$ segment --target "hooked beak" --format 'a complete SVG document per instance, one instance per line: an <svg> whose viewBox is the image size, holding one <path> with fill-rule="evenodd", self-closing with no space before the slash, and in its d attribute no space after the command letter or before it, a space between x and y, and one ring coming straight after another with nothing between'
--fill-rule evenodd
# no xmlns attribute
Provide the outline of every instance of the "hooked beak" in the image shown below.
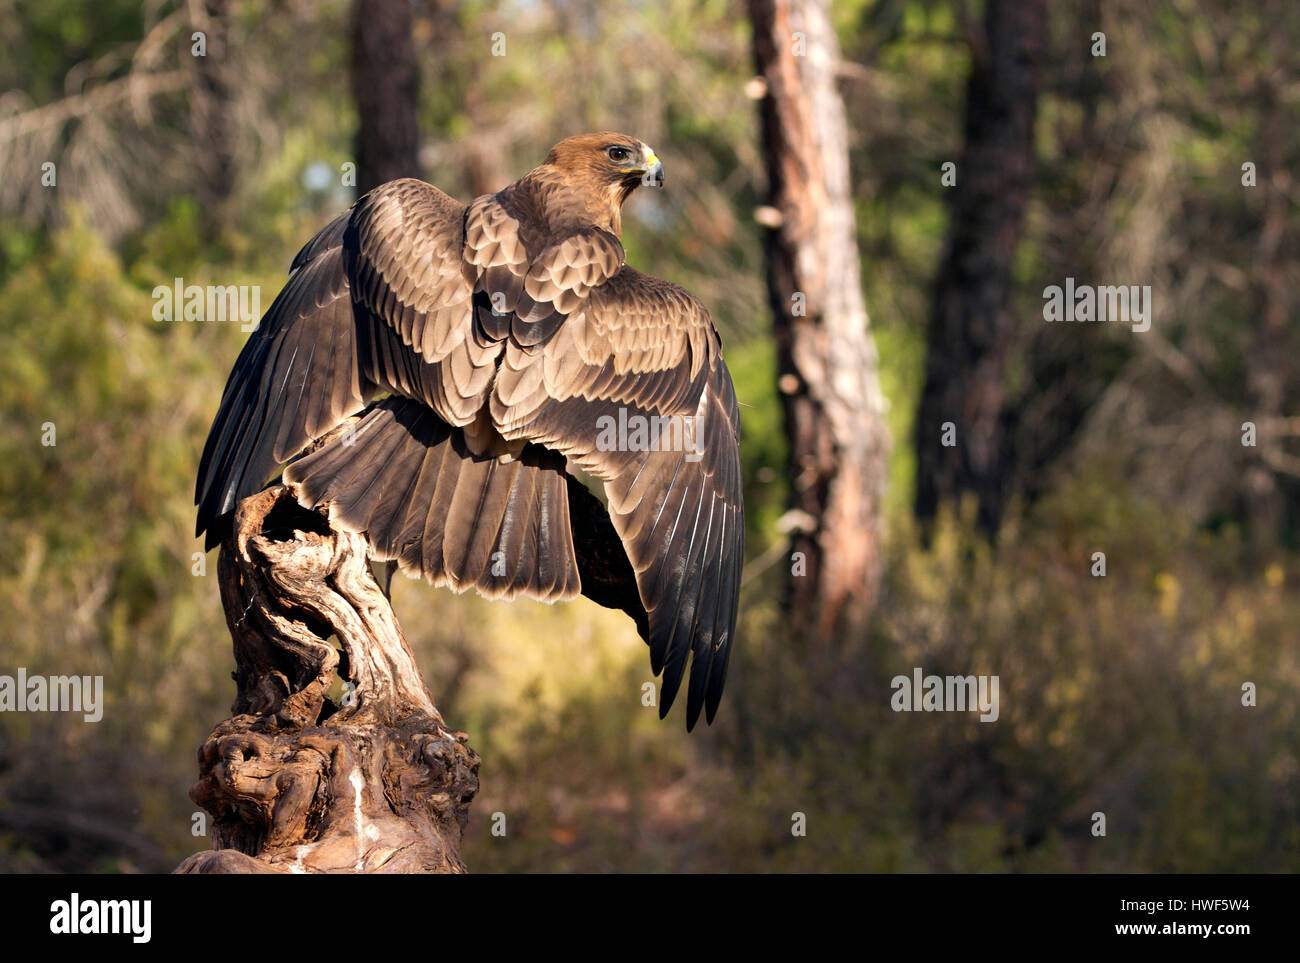
<svg viewBox="0 0 1300 963"><path fill-rule="evenodd" d="M647 148L644 160L644 173L642 177L642 185L650 187L661 188L664 184L664 169L662 163L651 149Z"/></svg>

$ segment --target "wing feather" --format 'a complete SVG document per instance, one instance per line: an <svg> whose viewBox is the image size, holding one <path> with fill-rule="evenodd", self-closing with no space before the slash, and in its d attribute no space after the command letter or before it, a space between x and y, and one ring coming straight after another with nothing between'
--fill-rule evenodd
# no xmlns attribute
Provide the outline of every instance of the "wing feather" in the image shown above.
<svg viewBox="0 0 1300 963"><path fill-rule="evenodd" d="M717 334L702 304L681 289L623 266L615 275L591 287L553 336L535 347L510 344L491 395L492 422L506 439L523 439L558 450L605 483L611 518L632 566L648 620L647 633L653 672L663 672L661 713L670 708L690 661L686 724L692 728L703 709L711 720L722 688L728 652L734 636L744 539L737 405ZM619 423L620 408L626 424L635 419L675 419L683 432L689 424L694 434L674 448L623 450L601 443L601 427ZM550 270L546 283L566 283L589 276L580 263L565 261L564 268ZM576 244L564 256L582 258L583 250Z"/></svg>
<svg viewBox="0 0 1300 963"><path fill-rule="evenodd" d="M284 460L302 449L321 432L361 409L372 388L360 371L349 285L342 269L341 235L337 219L306 246L295 261L298 268L246 343L232 371L201 458L196 489L196 503L199 507L197 533L209 532L208 547L216 542L215 522L232 511L239 500L258 491L274 475Z"/></svg>
<svg viewBox="0 0 1300 963"><path fill-rule="evenodd" d="M569 509L561 456L604 481L612 523L635 579L645 619L616 585L602 584L595 591L633 614L650 647L652 669L663 674L662 712L671 706L689 666L687 726L716 711L733 642L744 542L737 404L716 331L703 306L683 289L628 268L618 237L588 224L547 225L534 215L546 207L522 185L464 206L424 182L407 179L383 184L322 230L294 258L290 280L239 357L205 448L196 489L200 527L213 542L213 523L264 484L284 462L386 391L410 423L403 435L384 411L362 420L370 438L367 454L392 468L386 471L336 450L309 455L285 476L298 478L306 497L333 499L350 525L374 534L376 552L453 586L567 598L579 589ZM677 445L609 444L605 427L638 418L676 433ZM517 568L508 586L491 587L492 557L498 551ZM600 524L584 516L583 543L600 537ZM515 463L521 449L532 462Z"/></svg>

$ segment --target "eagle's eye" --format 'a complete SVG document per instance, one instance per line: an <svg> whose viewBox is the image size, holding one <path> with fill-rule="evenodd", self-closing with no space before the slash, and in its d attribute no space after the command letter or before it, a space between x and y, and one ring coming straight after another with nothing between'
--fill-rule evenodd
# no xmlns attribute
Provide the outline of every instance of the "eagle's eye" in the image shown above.
<svg viewBox="0 0 1300 963"><path fill-rule="evenodd" d="M607 147L607 155L612 162L618 164L624 164L629 161L631 154L627 148L616 146Z"/></svg>

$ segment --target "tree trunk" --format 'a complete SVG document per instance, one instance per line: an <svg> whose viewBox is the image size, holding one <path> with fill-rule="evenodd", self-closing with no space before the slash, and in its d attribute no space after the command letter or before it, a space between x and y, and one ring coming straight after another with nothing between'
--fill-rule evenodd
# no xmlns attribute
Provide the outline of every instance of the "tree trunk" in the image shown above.
<svg viewBox="0 0 1300 963"><path fill-rule="evenodd" d="M983 28L972 39L972 66L967 88L965 145L952 198L948 240L938 276L927 338L926 375L916 427L917 473L916 514L924 523L932 520L942 499L957 499L969 491L978 497L978 523L984 532L994 533L1000 524L1006 492L1007 454L1004 433L1004 366L1015 323L1010 308L1011 270L1034 172L1033 133L1039 82L1037 61L1045 38L1045 10L1042 0L989 0ZM955 445L943 445L945 422L955 428Z"/></svg>
<svg viewBox="0 0 1300 963"><path fill-rule="evenodd" d="M862 618L874 602L880 574L881 511L889 444L875 350L862 293L848 161L848 137L843 103L834 82L840 56L825 0L750 0L755 62L766 88L760 104L761 132L771 210L765 211L768 284L778 356L778 382L789 446L789 524L793 556L785 603L796 620L828 634L841 617Z"/></svg>
<svg viewBox="0 0 1300 963"><path fill-rule="evenodd" d="M363 194L382 183L398 178L420 176L417 114L419 98L419 71L412 38L412 15L409 0L353 0L351 27L352 57L351 84L359 118L356 140L357 194Z"/></svg>
<svg viewBox="0 0 1300 963"><path fill-rule="evenodd" d="M230 718L217 726L199 752L200 778L190 797L212 814L212 851L192 855L177 868L178 873L334 873L465 872L458 847L476 789L479 760L462 733L447 730L425 687L390 605L372 576L363 536L332 529L323 513L302 510L290 490L278 484L239 503L232 532L222 545L219 566L222 599L234 644L238 693Z"/></svg>
<svg viewBox="0 0 1300 963"><path fill-rule="evenodd" d="M1078 278L1148 277L1156 271L1154 264L1135 261L1115 245L1114 199L1142 185L1139 163L1156 163L1149 151L1137 152L1121 133L1127 121L1122 111L1104 109L1109 104L1119 104L1124 95L1134 96L1143 84L1124 70L1101 70L1089 47L1072 39L1103 28L1100 0L1086 0L1058 13L1052 35L1065 40L1062 50L1049 46L1039 57L1044 72L1042 89L1074 105L1072 119L1055 118L1052 126L1056 147L1053 160L1035 162L1034 188L1048 212L1039 234L1050 247L1056 238L1070 238L1069 248L1048 257L1053 265L1049 276L1059 280L1070 274ZM1065 337L1061 326L1030 322L1016 340L1025 346L1017 364L1023 374L1002 406L1003 500L1015 495L1026 508L1056 488L1056 466L1072 451L1100 399L1132 356L1131 340L1114 339L1102 324L1074 325ZM1104 171L1112 187L1105 192L1096 189L1097 172Z"/></svg>
<svg viewBox="0 0 1300 963"><path fill-rule="evenodd" d="M190 102L190 129L198 175L195 179L205 232L211 237L219 236L228 223L229 200L235 188L238 135L238 128L234 118L234 87L239 69L231 60L234 46L230 41L230 21L229 0L203 0L191 8L202 12L201 24L205 39L204 56L193 57L195 76Z"/></svg>

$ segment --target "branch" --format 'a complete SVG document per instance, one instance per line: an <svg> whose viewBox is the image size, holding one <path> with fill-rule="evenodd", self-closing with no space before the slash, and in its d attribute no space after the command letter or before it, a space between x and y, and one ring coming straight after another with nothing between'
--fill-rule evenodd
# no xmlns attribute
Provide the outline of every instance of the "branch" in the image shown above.
<svg viewBox="0 0 1300 963"><path fill-rule="evenodd" d="M216 727L200 751L200 778L190 797L213 815L212 851L191 856L175 871L182 873L281 872L465 872L458 846L476 789L479 760L461 732L449 732L427 691L390 606L371 573L363 536L333 529L323 513L303 510L289 489L277 484L239 503L231 532L222 543L219 567L222 599L234 644L238 690L232 717Z"/></svg>
<svg viewBox="0 0 1300 963"><path fill-rule="evenodd" d="M60 125L75 118L104 111L108 106L125 99L149 98L161 94L183 89L190 83L191 76L187 71L177 70L164 73L151 74L133 73L104 83L90 90L69 96L41 107L28 110L0 120L0 143L12 141L48 127Z"/></svg>

